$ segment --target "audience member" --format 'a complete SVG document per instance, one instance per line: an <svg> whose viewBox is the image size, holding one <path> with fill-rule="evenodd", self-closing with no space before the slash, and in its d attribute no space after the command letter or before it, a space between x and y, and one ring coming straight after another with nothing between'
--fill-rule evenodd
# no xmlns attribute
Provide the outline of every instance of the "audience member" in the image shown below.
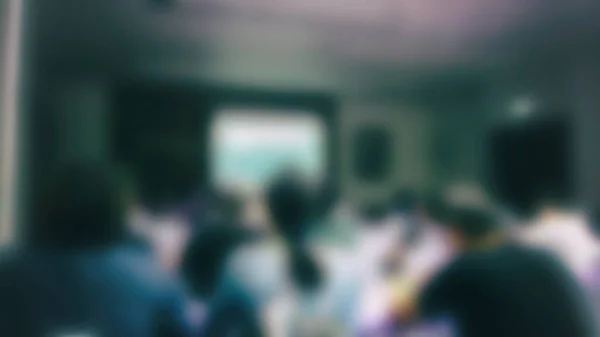
<svg viewBox="0 0 600 337"><path fill-rule="evenodd" d="M489 212L477 207L460 207L452 209L447 226L448 235L459 253L456 258L433 278L422 291L412 306L409 300L399 307L400 317L412 313L427 321L443 320L452 326L460 336L541 336L574 337L595 336L595 329L588 306L581 289L565 267L550 254L507 241L503 231Z"/></svg>
<svg viewBox="0 0 600 337"><path fill-rule="evenodd" d="M389 300L400 292L404 296L413 292L420 285L426 281L430 275L443 265L450 256L450 249L439 225L443 220L445 206L437 196L420 201L415 192L404 190L394 198L395 215L387 225L389 229L385 236L376 244L369 245L361 255L366 256L384 247L388 250L381 256L372 256L368 263L373 266L384 265L385 273L376 273L365 279L359 317L361 332L367 336L379 333L390 324L388 314L393 302ZM363 273L370 268L361 268Z"/></svg>
<svg viewBox="0 0 600 337"><path fill-rule="evenodd" d="M558 198L548 197L540 204L538 215L531 224L522 231L521 238L528 244L551 250L570 268L581 281L586 281L600 257L600 242L595 236L583 211L570 207Z"/></svg>
<svg viewBox="0 0 600 337"><path fill-rule="evenodd" d="M272 224L271 234L252 244L243 246L233 257L230 266L230 277L242 284L241 288L247 291L260 309L264 318L265 328L271 335L282 336L311 336L322 333L329 335L332 330L338 335L346 335L353 317L352 293L356 293L347 283L354 279L345 272L351 265L327 239L323 239L329 232L320 228L328 222L327 217L331 208L317 198L315 204L314 191L300 176L287 172L276 178L268 187L265 197Z"/></svg>
<svg viewBox="0 0 600 337"><path fill-rule="evenodd" d="M224 277L228 259L243 243L249 239L246 232L232 224L218 222L211 225L205 230L196 234L187 249L183 259L182 274L192 293L191 309L193 310L190 318L194 324L197 336L254 336L258 337L263 335L257 303L253 301L234 283Z"/></svg>
<svg viewBox="0 0 600 337"><path fill-rule="evenodd" d="M31 229L30 244L22 251L4 261L0 266L0 329L3 335L36 337L55 336L188 336L189 330L184 314L182 299L177 285L160 272L144 254L123 244L126 233L125 222L125 203L122 182L114 170L102 163L86 162L81 161L67 166L59 171L37 202L35 221Z"/></svg>

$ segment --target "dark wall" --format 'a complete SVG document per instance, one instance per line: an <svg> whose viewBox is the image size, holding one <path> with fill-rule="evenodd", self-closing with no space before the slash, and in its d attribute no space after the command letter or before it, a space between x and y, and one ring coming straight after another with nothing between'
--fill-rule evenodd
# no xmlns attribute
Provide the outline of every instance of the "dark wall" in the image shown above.
<svg viewBox="0 0 600 337"><path fill-rule="evenodd" d="M180 202L201 190L209 187L209 155L208 150L209 130L214 112L221 106L226 105L249 107L290 109L312 112L323 118L328 130L329 139L328 160L330 177L336 180L339 176L336 106L330 95L318 93L290 92L196 85L176 83L158 83L150 84L146 83L126 83L118 85L113 92L113 107L111 111L111 154L113 159L130 167L142 187L142 196L148 204L165 205Z"/></svg>

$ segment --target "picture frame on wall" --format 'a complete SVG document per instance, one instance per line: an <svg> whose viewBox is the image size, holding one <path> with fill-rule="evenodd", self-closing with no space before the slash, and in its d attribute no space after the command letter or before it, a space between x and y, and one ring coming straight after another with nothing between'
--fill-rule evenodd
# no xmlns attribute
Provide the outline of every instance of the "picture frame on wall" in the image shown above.
<svg viewBox="0 0 600 337"><path fill-rule="evenodd" d="M392 137L388 130L382 127L374 125L365 125L356 130L352 140L353 158L353 163L352 163L354 174L358 180L368 183L380 183L388 179L392 171L393 151L393 146Z"/></svg>

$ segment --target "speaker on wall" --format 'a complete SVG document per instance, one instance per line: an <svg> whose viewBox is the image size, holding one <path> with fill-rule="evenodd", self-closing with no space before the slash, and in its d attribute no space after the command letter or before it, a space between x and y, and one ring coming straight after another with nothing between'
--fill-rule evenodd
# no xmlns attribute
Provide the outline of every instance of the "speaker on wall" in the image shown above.
<svg viewBox="0 0 600 337"><path fill-rule="evenodd" d="M392 138L388 131L384 128L376 126L364 126L356 131L353 141L353 166L355 174L357 178L366 182L375 183L385 181L388 177L392 168Z"/></svg>
<svg viewBox="0 0 600 337"><path fill-rule="evenodd" d="M535 211L538 204L548 198L555 199L566 202L573 197L573 184L571 168L571 130L568 121L559 118L536 121L497 129L492 135L489 143L490 149L490 182L498 199L505 204L515 210L526 215Z"/></svg>

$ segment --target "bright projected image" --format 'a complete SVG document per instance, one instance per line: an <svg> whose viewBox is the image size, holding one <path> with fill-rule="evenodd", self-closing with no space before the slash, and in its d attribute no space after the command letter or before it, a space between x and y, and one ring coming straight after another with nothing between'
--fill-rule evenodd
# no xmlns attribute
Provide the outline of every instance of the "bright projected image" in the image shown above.
<svg viewBox="0 0 600 337"><path fill-rule="evenodd" d="M236 187L252 190L260 189L276 174L281 170L291 166L298 170L311 179L321 179L325 169L325 128L321 119L314 115L293 111L225 109L220 111L216 116L211 129L211 176L217 186Z"/></svg>

